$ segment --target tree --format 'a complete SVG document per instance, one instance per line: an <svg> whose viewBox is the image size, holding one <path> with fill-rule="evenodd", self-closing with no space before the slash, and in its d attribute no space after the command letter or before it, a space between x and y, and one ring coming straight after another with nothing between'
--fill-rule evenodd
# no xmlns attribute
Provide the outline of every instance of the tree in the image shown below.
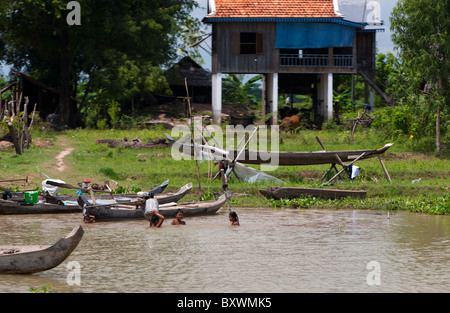
<svg viewBox="0 0 450 313"><path fill-rule="evenodd" d="M68 0L41 1L37 0L2 0L0 7L0 58L22 71L26 71L46 84L58 88L61 94L59 110L62 122L74 127L77 116L77 104L73 99L80 81L86 80L86 94L91 90L103 90L103 95L112 99L124 94L131 97L139 93L153 92L158 89L162 75L160 68L175 58L178 45L178 34L183 30L182 25L196 4L195 0L133 0L129 1L79 0L81 11L81 25L68 25L66 18L71 11L66 8ZM146 79L139 81L135 80L145 75Z"/></svg>
<svg viewBox="0 0 450 313"><path fill-rule="evenodd" d="M251 90L259 86L258 82L262 79L262 75L258 75L251 77L245 82L246 76L241 74L230 74L223 79L223 97L225 102L239 103L246 108L248 101L252 99Z"/></svg>
<svg viewBox="0 0 450 313"><path fill-rule="evenodd" d="M449 72L450 68L450 5L448 0L400 0L391 15L391 29L393 33L392 39L399 53L400 63L399 75L395 76L399 79L395 87L400 94L408 95L401 100L412 108L420 108L422 114L436 112L436 151L440 153L440 116L443 109L447 110L450 106Z"/></svg>

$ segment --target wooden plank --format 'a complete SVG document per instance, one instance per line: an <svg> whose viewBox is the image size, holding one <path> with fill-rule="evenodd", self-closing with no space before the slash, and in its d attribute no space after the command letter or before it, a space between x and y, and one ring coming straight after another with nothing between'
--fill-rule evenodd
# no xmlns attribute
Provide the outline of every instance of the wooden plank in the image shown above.
<svg viewBox="0 0 450 313"><path fill-rule="evenodd" d="M21 179L14 179L4 180L0 180L0 183L5 182L10 182L25 181L27 184L28 182L28 177Z"/></svg>

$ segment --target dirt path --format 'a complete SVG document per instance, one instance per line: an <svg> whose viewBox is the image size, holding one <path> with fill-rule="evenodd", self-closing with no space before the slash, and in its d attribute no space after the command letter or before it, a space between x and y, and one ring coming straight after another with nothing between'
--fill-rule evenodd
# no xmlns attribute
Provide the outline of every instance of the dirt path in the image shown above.
<svg viewBox="0 0 450 313"><path fill-rule="evenodd" d="M75 148L71 146L70 142L67 139L64 135L62 135L57 137L57 145L61 147L63 150L56 155L54 161L52 165L49 164L53 170L57 170L58 173L61 173L67 170L68 170L69 167L64 160L67 156L75 150Z"/></svg>
<svg viewBox="0 0 450 313"><path fill-rule="evenodd" d="M70 147L68 148L67 148L58 154L55 158L57 162L56 167L56 169L60 172L64 172L64 171L66 168L66 166L63 159L68 155L75 149L71 147Z"/></svg>

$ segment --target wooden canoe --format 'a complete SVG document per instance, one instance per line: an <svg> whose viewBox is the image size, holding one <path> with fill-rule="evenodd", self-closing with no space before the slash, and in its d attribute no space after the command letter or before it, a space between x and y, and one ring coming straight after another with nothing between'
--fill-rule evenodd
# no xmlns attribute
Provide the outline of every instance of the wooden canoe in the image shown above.
<svg viewBox="0 0 450 313"><path fill-rule="evenodd" d="M366 195L366 191L360 190L342 190L336 189L314 188L287 187L282 187L270 186L266 189L259 189L259 192L263 195L268 198L272 198L277 200L284 199L289 199L298 198L304 196L309 196L325 198L330 199L342 198L347 197L357 197L364 198Z"/></svg>
<svg viewBox="0 0 450 313"><path fill-rule="evenodd" d="M47 214L70 213L81 213L82 209L78 205L76 201L76 196L62 196L60 197L66 205L45 203L34 203L36 204L24 203L23 201L3 200L0 199L0 215L27 214ZM173 192L159 194L154 196L161 204L180 201L179 200L183 197L192 189L192 183L189 183ZM118 194L113 196L116 200L127 198L127 201L137 201L137 194ZM100 199L113 200L110 195L96 195L95 198Z"/></svg>
<svg viewBox="0 0 450 313"><path fill-rule="evenodd" d="M26 203L22 201L4 200L0 200L0 215L17 214L46 214L69 213L78 213L82 212L81 208L77 205L67 205L44 203L36 203L34 204L30 203Z"/></svg>
<svg viewBox="0 0 450 313"><path fill-rule="evenodd" d="M159 213L166 217L174 217L178 209L182 209L185 216L207 215L216 213L226 202L226 196L222 195L217 200L213 200L194 202L190 202L175 204L171 206L161 207L159 209ZM95 220L113 220L136 219L145 219L144 209L127 208L126 206L120 207L122 206L106 207L108 206L94 207L86 207L86 213L90 215L95 216Z"/></svg>
<svg viewBox="0 0 450 313"><path fill-rule="evenodd" d="M246 150L241 154L237 160L238 162L246 164L270 164L282 166L315 165L324 164L328 164L353 161L364 153L364 154L359 160L371 158L384 153L394 144L388 142L384 147L377 149L355 150L331 151L272 151L262 152ZM186 154L190 154L193 156L195 150L190 145L184 144L179 146L179 151ZM228 152L227 158L234 160L238 156L239 150L227 150ZM199 151L202 151L202 147L198 147ZM216 152L215 156L221 158Z"/></svg>
<svg viewBox="0 0 450 313"><path fill-rule="evenodd" d="M170 192L158 194L154 195L154 198L158 200L159 204L164 204L172 202L176 202L183 198L186 194L190 192L193 187L192 183L188 183L174 192ZM136 201L138 197L137 198L137 194L114 194L112 197L120 201L124 198L132 199L130 201ZM95 195L95 199L101 199L110 200L112 196L108 195Z"/></svg>
<svg viewBox="0 0 450 313"><path fill-rule="evenodd" d="M69 235L58 240L55 244L51 245L21 246L0 246L0 273L17 274L29 274L43 271L51 269L62 263L72 252L76 248L84 234L84 231L81 226L76 226Z"/></svg>

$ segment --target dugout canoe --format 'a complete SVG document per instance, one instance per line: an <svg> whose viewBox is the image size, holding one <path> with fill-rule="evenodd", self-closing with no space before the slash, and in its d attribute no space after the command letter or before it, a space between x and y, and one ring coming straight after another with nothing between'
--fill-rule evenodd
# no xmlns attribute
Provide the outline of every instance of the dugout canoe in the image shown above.
<svg viewBox="0 0 450 313"><path fill-rule="evenodd" d="M283 166L309 165L328 164L336 163L339 164L339 159L343 162L351 162L363 154L364 154L359 160L371 158L384 153L394 144L388 142L384 147L377 149L355 150L331 151L316 151L308 152L294 151L266 152L268 159L261 160L261 154L253 152L257 157L252 156L251 152L247 150L242 155L243 160L237 160L242 163L253 164L261 164L274 162L278 158L278 165ZM236 151L231 150L233 156Z"/></svg>
<svg viewBox="0 0 450 313"><path fill-rule="evenodd" d="M0 246L0 273L15 274L30 274L51 269L62 263L72 252L76 248L83 236L84 232L81 226L77 226L67 236L60 239L53 245L13 246Z"/></svg>
<svg viewBox="0 0 450 313"><path fill-rule="evenodd" d="M155 199L157 199L160 204L164 204L172 202L176 202L182 199L186 194L190 192L193 187L192 183L190 182L173 192L162 193L153 195ZM123 202L127 199L135 202L138 198L137 194L114 194L113 197L117 202ZM95 199L111 200L111 195L95 195Z"/></svg>
<svg viewBox="0 0 450 313"><path fill-rule="evenodd" d="M240 155L238 150L226 150L229 154L221 156L220 152L214 151L214 156L217 161L221 157L234 160L238 156L237 161L246 164L271 164L281 166L317 165L322 164L340 164L340 162L351 162L360 156L359 160L371 158L383 154L394 144L388 142L384 147L377 149L351 150L333 151L324 151L326 150L316 151L259 151L245 150ZM191 145L181 144L176 147L181 153L194 156L196 148L200 151L205 150L208 152L212 149L202 146L196 146L193 149Z"/></svg>
<svg viewBox="0 0 450 313"><path fill-rule="evenodd" d="M319 197L323 198L332 199L350 197L357 197L362 198L366 197L366 191L362 190L343 190L337 189L315 188L288 187L282 187L270 186L266 189L259 189L259 192L263 195L268 198L272 198L277 200L284 199L292 199L301 197L306 196Z"/></svg>
<svg viewBox="0 0 450 313"><path fill-rule="evenodd" d="M0 199L0 215L27 214L48 214L71 213L82 213L82 210L76 201L76 196L62 196L60 197L62 204L40 203L26 203L21 200L4 200ZM155 197L161 205L162 204L176 202L185 196L193 187L192 183L189 183L173 192L164 193L155 195ZM95 199L99 200L109 200L112 202L136 202L138 199L137 194L118 194L113 196L113 200L110 195L95 195Z"/></svg>
<svg viewBox="0 0 450 313"><path fill-rule="evenodd" d="M47 214L70 213L79 213L83 210L77 205L68 205L45 203L25 203L24 201L8 200L0 200L0 215L26 214Z"/></svg>
<svg viewBox="0 0 450 313"><path fill-rule="evenodd" d="M159 208L159 213L166 217L174 217L178 209L182 209L185 216L192 216L214 214L226 203L226 195L221 195L218 199L214 200L180 203L173 203L173 205L167 206L163 206ZM86 214L93 216L95 216L95 220L115 220L138 219L145 219L144 209L136 209L132 207L126 207L126 205L120 206L103 206L94 207L96 206L86 207Z"/></svg>

